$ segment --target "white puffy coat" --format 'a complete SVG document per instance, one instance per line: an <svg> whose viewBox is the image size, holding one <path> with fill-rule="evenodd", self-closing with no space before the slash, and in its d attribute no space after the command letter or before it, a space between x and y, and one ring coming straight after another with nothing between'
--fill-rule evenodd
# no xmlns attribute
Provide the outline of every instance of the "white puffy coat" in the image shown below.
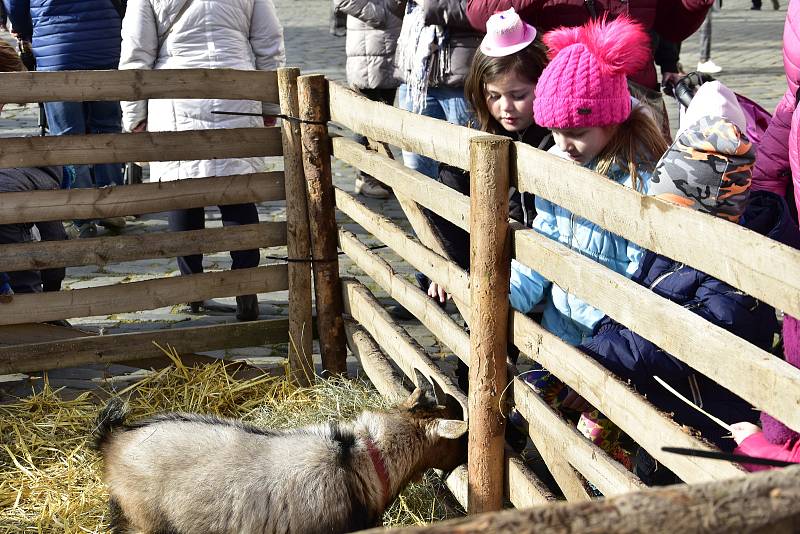
<svg viewBox="0 0 800 534"><path fill-rule="evenodd" d="M272 0L128 0L126 13L122 27L122 48L119 69L158 69L229 68L247 70L271 70L283 65L285 61L283 34ZM251 127L264 127L262 118L211 114L215 110L262 113L261 103L253 101L208 99L203 100L160 99L146 101L122 102L123 125L128 131L146 119L148 132ZM264 171L264 158L240 158L236 159L169 162L152 162L151 175L153 180L172 180L184 178L228 175ZM191 2L158 49L158 36L164 35L185 1Z"/></svg>

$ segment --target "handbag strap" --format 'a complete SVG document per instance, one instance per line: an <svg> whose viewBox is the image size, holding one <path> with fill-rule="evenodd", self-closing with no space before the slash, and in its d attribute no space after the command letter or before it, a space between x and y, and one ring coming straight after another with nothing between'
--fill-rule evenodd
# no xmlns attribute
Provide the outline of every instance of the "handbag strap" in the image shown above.
<svg viewBox="0 0 800 534"><path fill-rule="evenodd" d="M164 43L167 38L176 24L181 18L188 8L192 1L193 0L185 0L181 8L177 14L170 23L165 32L158 37L158 50L160 50Z"/></svg>

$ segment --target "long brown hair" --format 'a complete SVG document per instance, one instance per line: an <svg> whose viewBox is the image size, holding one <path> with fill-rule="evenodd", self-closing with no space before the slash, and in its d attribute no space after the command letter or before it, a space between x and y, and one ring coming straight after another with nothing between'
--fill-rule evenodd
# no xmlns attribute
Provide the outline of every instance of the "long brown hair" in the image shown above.
<svg viewBox="0 0 800 534"><path fill-rule="evenodd" d="M475 115L477 122L474 126L483 131L496 134L505 132L503 128L492 116L487 106L486 99L485 85L501 76L513 73L523 80L529 81L534 86L548 62L546 51L543 45L537 40L518 52L507 56L497 57L490 57L477 50L474 56L468 76L465 83L465 95Z"/></svg>
<svg viewBox="0 0 800 534"><path fill-rule="evenodd" d="M659 158L667 151L668 145L660 129L642 104L633 108L627 120L618 125L616 131L606 146L597 157L596 172L607 175L614 164L627 169L631 177L632 185L635 190L640 191L640 181L637 170L642 167L652 173Z"/></svg>
<svg viewBox="0 0 800 534"><path fill-rule="evenodd" d="M11 45L3 41L0 41L0 72L18 72L26 70L18 54Z"/></svg>

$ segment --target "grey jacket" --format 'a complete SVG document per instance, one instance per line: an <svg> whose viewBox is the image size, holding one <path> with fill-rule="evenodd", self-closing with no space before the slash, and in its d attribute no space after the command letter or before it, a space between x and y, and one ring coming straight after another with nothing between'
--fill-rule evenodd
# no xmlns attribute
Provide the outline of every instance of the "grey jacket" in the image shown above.
<svg viewBox="0 0 800 534"><path fill-rule="evenodd" d="M347 22L346 52L347 58L346 66L347 80L352 87L359 89L388 89L398 87L401 82L397 76L394 61L396 45L400 32L405 0L335 0L335 9L348 15Z"/></svg>
<svg viewBox="0 0 800 534"><path fill-rule="evenodd" d="M448 37L448 45L450 49L450 68L445 76L443 84L448 87L463 87L471 65L473 57L484 35L475 31L470 24L466 15L466 0L425 0L424 4L426 24L445 26Z"/></svg>

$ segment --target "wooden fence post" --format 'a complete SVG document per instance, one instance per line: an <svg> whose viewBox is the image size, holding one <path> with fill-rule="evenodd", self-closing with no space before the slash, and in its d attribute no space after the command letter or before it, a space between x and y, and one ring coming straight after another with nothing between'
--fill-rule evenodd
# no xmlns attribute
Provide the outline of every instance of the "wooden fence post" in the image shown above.
<svg viewBox="0 0 800 534"><path fill-rule="evenodd" d="M329 116L328 82L323 75L307 75L298 77L298 90L301 124L303 164L308 188L308 213L312 238L312 252L319 336L323 370L330 374L346 374L346 339L342 314L343 309L337 252L337 227L335 217L335 205L331 171L331 149L327 126Z"/></svg>
<svg viewBox="0 0 800 534"><path fill-rule="evenodd" d="M471 316L469 377L468 510L470 514L501 510L503 503L504 473L504 436L505 422L498 402L507 382L506 358L507 348L507 328L509 308L510 246L508 226L509 157L510 139L494 136L481 136L470 140L471 203L470 214L470 256Z"/></svg>
<svg viewBox="0 0 800 534"><path fill-rule="evenodd" d="M288 295L289 311L289 345L288 349L289 369L289 379L300 386L308 386L313 382L314 372L312 356L312 329L311 264L302 262L289 262L289 291ZM282 125L282 135L287 213L287 247L288 257L292 259L301 259L311 258L310 234L307 207L307 195L303 168L300 126L298 122L284 119ZM299 117L297 81L300 72L298 68L279 68L278 73L278 85L281 114L291 117Z"/></svg>

